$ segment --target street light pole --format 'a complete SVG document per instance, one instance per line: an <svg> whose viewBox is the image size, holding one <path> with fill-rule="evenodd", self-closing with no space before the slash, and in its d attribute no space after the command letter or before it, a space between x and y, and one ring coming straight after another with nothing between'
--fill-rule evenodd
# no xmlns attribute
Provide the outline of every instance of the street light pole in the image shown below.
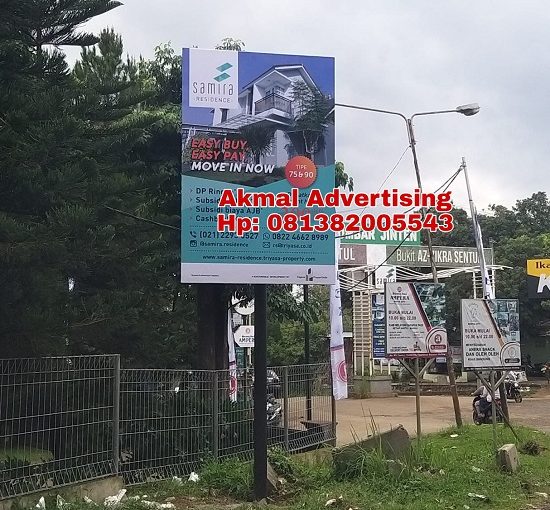
<svg viewBox="0 0 550 510"><path fill-rule="evenodd" d="M421 179L416 150L416 141L414 135L412 120L414 116L407 120L407 126L409 138L413 159L417 181L417 184L421 194L423 190ZM427 237L428 251L430 259L430 264L434 283L438 283L438 277L433 254L433 248L431 235L431 231L427 228L426 233ZM422 207L422 213L424 219L427 211L426 210Z"/></svg>
<svg viewBox="0 0 550 510"><path fill-rule="evenodd" d="M447 374L449 379L449 383L457 427L462 427L463 424L462 419L456 383L456 379L454 371L454 367L450 345L447 345L446 362ZM414 114L407 122L410 143L416 174L418 187L421 193L423 190L417 156L416 149L416 139L415 141L412 119L414 118ZM430 230L426 228L426 236L431 268L434 284L438 284L438 276L433 253L432 239ZM422 216L424 220L426 216L426 210L422 207ZM419 390L419 383L417 383L417 394L416 398L420 399Z"/></svg>
<svg viewBox="0 0 550 510"><path fill-rule="evenodd" d="M480 109L479 105L475 103L459 106L453 110L441 110L415 113L409 118L399 112L345 104L336 103L335 106L398 116L404 120L406 125L409 142L411 148L417 181L418 188L422 192L422 185L420 172L416 150L416 142L414 134L413 123L413 117L439 114L454 113L459 113L466 116L471 116L477 114ZM462 419L456 385L456 381L450 348L448 350L446 358L447 370L457 426L462 426ZM431 235L430 230L426 230L427 237L428 251L430 259L430 264L434 283L438 283L437 269L435 265ZM418 360L416 360L415 365L417 377L416 399L417 403L417 413L419 416L420 402L420 394L418 368ZM425 217L426 212L425 208L422 208L422 216Z"/></svg>

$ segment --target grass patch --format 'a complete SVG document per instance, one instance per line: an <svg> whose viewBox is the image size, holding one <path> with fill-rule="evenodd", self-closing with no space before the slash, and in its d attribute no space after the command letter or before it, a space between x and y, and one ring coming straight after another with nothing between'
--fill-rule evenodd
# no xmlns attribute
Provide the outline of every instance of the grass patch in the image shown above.
<svg viewBox="0 0 550 510"><path fill-rule="evenodd" d="M5 461L9 459L14 459L22 461L26 461L32 464L36 464L53 460L53 455L50 451L32 448L22 448L18 449L16 448L4 449L0 448L0 461Z"/></svg>
<svg viewBox="0 0 550 510"><path fill-rule="evenodd" d="M281 495L271 506L280 509L318 510L325 507L327 501L334 500L328 508L371 510L461 510L465 508L495 510L517 510L541 503L543 499L535 493L550 492L550 436L532 429L518 427L516 430L527 453L520 453L520 470L514 474L508 474L497 469L491 426L471 426L425 436L418 446L415 441L409 457L401 461L389 462L378 452L364 452L359 467L338 480L330 464L314 464L292 457L279 450L269 451L270 462L284 480ZM199 471L199 483L166 481L130 488L128 496L147 494L149 500L161 502L170 497L178 510L186 508L224 508L228 503L250 501L253 485L252 463L230 459L218 463L210 462ZM513 434L501 424L497 432L498 445L516 442ZM120 510L150 510L144 504L134 500L127 500L120 506ZM70 505L66 510L92 510L88 505ZM483 501L469 494L486 496Z"/></svg>
<svg viewBox="0 0 550 510"><path fill-rule="evenodd" d="M527 502L536 502L535 492L549 492L550 455L545 451L539 456L520 455L521 467L518 473L511 475L502 472L497 468L493 448L492 428L488 426L467 426L460 430L455 429L424 437L420 445L414 444L411 456L400 463L389 463L377 452L364 454L362 468L359 475L346 480L329 482L318 489L307 492L293 502L298 507L308 510L321 508L328 499L342 498L344 507L381 508L389 510L414 510L437 509L459 510L467 506L471 508L492 508L501 510L525 508ZM542 433L525 428L517 428L522 444L532 440L546 449L550 445L550 438ZM515 438L508 429L500 426L498 430L498 444L513 443ZM485 502L471 497L469 493L487 496ZM457 438L450 438L451 434L458 434Z"/></svg>

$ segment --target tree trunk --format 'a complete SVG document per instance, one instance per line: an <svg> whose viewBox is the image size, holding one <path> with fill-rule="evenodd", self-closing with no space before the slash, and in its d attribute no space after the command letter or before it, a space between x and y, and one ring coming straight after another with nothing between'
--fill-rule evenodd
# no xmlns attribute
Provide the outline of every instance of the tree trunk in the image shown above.
<svg viewBox="0 0 550 510"><path fill-rule="evenodd" d="M227 307L223 297L223 292L226 285L220 284L199 284L197 291L198 335L198 369L211 370L219 370L228 368L228 353L226 333Z"/></svg>

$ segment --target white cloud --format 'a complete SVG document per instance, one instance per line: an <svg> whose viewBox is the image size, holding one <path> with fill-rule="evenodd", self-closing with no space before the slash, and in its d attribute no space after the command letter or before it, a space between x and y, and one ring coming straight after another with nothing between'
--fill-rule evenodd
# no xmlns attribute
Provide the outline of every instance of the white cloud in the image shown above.
<svg viewBox="0 0 550 510"><path fill-rule="evenodd" d="M281 0L274 2L263 0L205 0L198 2L175 0L128 0L125 5L90 22L86 28L93 31L110 25L123 35L126 50L133 55L152 56L154 46L170 40L175 48L194 45L212 47L223 38L229 36L242 39L249 51L330 55L337 57L337 101L400 111L407 114L420 111L453 108L460 104L478 101L483 109L477 116L469 118L452 114L416 119L419 159L426 190L436 189L460 164L462 156L467 158L475 200L480 210L492 202L511 206L517 200L545 188L550 150L546 130L550 101L547 86L549 81L550 11L545 0L518 2L507 0L496 1L448 0L444 2L395 0ZM339 110L337 114L337 156L353 176L358 191L375 191L407 145L405 126L401 119L370 113ZM408 153L386 186L405 188L415 186L412 159ZM464 179L457 179L452 188L458 205L467 206Z"/></svg>

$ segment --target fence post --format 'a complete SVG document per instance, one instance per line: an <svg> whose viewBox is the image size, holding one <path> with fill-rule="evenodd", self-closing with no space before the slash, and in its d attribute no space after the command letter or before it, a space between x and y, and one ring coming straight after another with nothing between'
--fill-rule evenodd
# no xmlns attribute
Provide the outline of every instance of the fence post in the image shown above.
<svg viewBox="0 0 550 510"><path fill-rule="evenodd" d="M113 391L113 425L112 430L113 434L112 439L112 447L113 465L115 474L119 475L119 459L120 437L120 355L116 354L114 358L114 368Z"/></svg>
<svg viewBox="0 0 550 510"><path fill-rule="evenodd" d="M284 443L285 451L289 452L289 407L289 391L288 370L288 366L283 367L283 405L284 413L283 417L284 423Z"/></svg>
<svg viewBox="0 0 550 510"><path fill-rule="evenodd" d="M212 447L214 459L218 459L219 451L219 382L218 371L213 371L212 374L212 428L213 440Z"/></svg>

